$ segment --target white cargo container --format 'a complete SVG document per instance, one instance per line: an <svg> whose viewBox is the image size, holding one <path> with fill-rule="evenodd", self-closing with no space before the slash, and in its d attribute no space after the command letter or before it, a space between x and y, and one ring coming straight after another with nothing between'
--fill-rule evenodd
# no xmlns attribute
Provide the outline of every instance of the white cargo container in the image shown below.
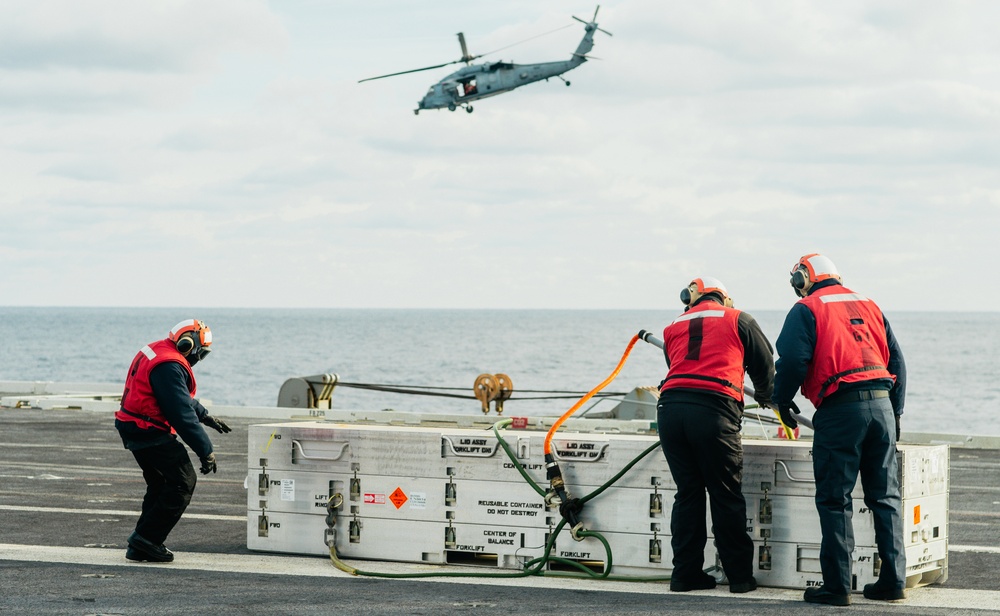
<svg viewBox="0 0 1000 616"><path fill-rule="evenodd" d="M491 430L311 422L294 422L252 426L249 434L247 543L250 550L321 555L328 554L327 504L334 498L337 553L343 558L428 563L474 563L514 570L543 555L545 543L562 518L557 509L547 506L542 492L548 488L543 462L544 431L508 430L499 432L513 454L508 456ZM601 533L612 548L612 575L667 576L671 573L670 515L675 489L668 467L658 447L643 458L642 453L659 442L653 434L559 433L552 441L567 486L574 497L583 497L603 486L630 463L635 465L582 508L581 519L587 529ZM821 584L819 556L820 530L815 505L810 442L744 440L744 489L747 502L747 530L754 539L757 556L754 573L760 585L795 588ZM909 587L942 581L947 578L948 446L900 445L899 454ZM865 506L859 482L854 494L855 590L877 579L879 567L872 516ZM565 527L556 539L551 555L603 571L609 559L603 544L593 537L576 542ZM706 566L718 562L711 539L706 547ZM519 464L537 486L532 486L517 470Z"/></svg>

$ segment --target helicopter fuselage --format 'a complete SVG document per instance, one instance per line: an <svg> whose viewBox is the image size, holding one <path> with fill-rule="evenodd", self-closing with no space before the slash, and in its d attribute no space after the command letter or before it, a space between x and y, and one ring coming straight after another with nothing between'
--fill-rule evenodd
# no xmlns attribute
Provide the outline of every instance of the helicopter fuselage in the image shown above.
<svg viewBox="0 0 1000 616"><path fill-rule="evenodd" d="M515 64L507 62L499 62L476 64L464 67L431 86L425 96L418 104L418 110L437 109L447 108L453 110L459 106L503 93L524 85L558 76L582 64L586 59L582 57L575 57L569 60L530 64Z"/></svg>
<svg viewBox="0 0 1000 616"><path fill-rule="evenodd" d="M422 110L446 108L454 112L460 105L468 112L474 111L471 102L508 92L524 85L558 76L567 86L571 84L560 76L587 61L587 54L594 46L593 37L597 30L609 35L607 31L599 28L596 21L598 6L591 21L587 21L574 16L576 20L584 24L584 34L577 47L568 60L528 64L517 64L502 61L470 64L471 60L481 57L469 55L463 33L458 34L463 56L460 60L438 65L369 78L361 81L367 81L438 68L464 61L467 65L431 86L414 111L416 115Z"/></svg>

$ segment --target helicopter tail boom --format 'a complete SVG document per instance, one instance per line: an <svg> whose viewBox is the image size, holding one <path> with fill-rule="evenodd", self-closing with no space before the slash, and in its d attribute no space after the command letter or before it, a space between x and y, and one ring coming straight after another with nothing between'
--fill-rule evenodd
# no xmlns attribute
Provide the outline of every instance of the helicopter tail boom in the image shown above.
<svg viewBox="0 0 1000 616"><path fill-rule="evenodd" d="M593 36L596 31L600 31L610 36L611 33L598 27L596 19L600 6L598 5L593 16L589 22L573 15L573 19L585 24L585 35L572 55L572 62L581 63L587 60L586 54L592 50L594 43Z"/></svg>

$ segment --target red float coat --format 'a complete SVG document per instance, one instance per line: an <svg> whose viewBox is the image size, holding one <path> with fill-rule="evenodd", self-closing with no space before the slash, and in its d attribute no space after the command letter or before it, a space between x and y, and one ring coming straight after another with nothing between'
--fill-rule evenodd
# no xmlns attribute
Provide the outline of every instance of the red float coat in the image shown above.
<svg viewBox="0 0 1000 616"><path fill-rule="evenodd" d="M744 348L738 332L739 310L722 306L712 301L706 301L698 304L680 316L664 329L664 348L670 367L660 392L675 388L700 389L725 394L743 403L744 362Z"/></svg>
<svg viewBox="0 0 1000 616"><path fill-rule="evenodd" d="M877 379L896 379L887 369L889 353L883 315L873 301L840 285L832 285L816 290L801 301L812 313L816 321L816 343L806 376L801 388L802 394L818 408L823 399L836 391L841 384Z"/></svg>
<svg viewBox="0 0 1000 616"><path fill-rule="evenodd" d="M196 383L194 375L185 357L176 350L175 342L165 339L150 344L142 348L133 361L128 374L122 399L122 408L116 414L116 419L135 423L142 429L156 428L174 433L175 431L164 416L153 393L149 378L150 373L154 367L165 362L173 361L183 366L187 372L190 395L194 399L196 392Z"/></svg>

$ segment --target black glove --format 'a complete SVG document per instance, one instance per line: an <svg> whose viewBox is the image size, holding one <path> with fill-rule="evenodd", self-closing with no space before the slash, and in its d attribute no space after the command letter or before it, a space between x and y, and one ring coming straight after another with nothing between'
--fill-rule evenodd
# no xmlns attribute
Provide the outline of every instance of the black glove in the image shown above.
<svg viewBox="0 0 1000 616"><path fill-rule="evenodd" d="M778 404L778 412L781 420L789 430L797 429L798 423L792 414L800 414L800 411L794 401L790 401L788 404Z"/></svg>
<svg viewBox="0 0 1000 616"><path fill-rule="evenodd" d="M228 433L233 430L223 421L208 415L204 415L200 420L201 423L221 433Z"/></svg>
<svg viewBox="0 0 1000 616"><path fill-rule="evenodd" d="M200 458L201 464L200 471L202 474L215 473L217 472L216 458L214 453L210 453L207 457Z"/></svg>
<svg viewBox="0 0 1000 616"><path fill-rule="evenodd" d="M766 398L762 399L754 398L757 403L761 409L772 409L776 407L770 398Z"/></svg>
<svg viewBox="0 0 1000 616"><path fill-rule="evenodd" d="M897 414L894 414L895 422L895 434L897 443L900 439L901 435L901 429L900 424L901 416Z"/></svg>

